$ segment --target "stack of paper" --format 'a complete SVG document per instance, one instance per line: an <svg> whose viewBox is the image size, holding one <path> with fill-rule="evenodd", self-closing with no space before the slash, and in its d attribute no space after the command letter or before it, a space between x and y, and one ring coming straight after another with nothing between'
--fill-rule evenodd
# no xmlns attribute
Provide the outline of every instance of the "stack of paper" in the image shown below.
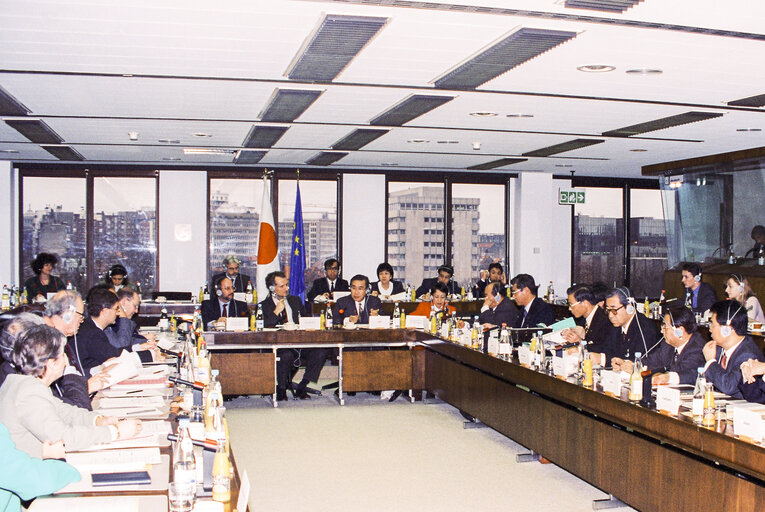
<svg viewBox="0 0 765 512"><path fill-rule="evenodd" d="M68 453L65 460L82 473L115 472L145 470L147 465L161 463L159 448L140 448L120 450L106 450L94 452L86 452Z"/></svg>

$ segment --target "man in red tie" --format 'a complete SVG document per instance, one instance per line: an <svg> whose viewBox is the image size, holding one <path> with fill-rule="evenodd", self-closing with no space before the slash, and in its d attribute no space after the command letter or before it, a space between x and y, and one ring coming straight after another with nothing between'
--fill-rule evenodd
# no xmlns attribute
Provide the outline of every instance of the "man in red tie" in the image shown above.
<svg viewBox="0 0 765 512"><path fill-rule="evenodd" d="M704 346L703 352L706 362L704 369L704 374L707 380L713 383L715 389L735 398L742 398L740 387L743 381L740 365L751 358L761 361L764 359L762 353L747 332L748 321L746 310L738 301L729 300L715 303L710 309L711 314L710 333L713 339Z"/></svg>
<svg viewBox="0 0 765 512"><path fill-rule="evenodd" d="M247 316L249 312L246 303L234 300L234 289L232 281L226 277L222 277L215 285L215 289L216 297L203 301L201 305L201 314L204 326L207 328L209 323L215 321L224 321L228 317L236 317Z"/></svg>

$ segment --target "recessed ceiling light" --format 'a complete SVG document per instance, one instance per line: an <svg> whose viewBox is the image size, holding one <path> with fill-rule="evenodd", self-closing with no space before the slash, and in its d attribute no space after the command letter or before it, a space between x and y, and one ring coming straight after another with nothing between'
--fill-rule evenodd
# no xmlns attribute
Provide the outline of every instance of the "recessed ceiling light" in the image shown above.
<svg viewBox="0 0 765 512"><path fill-rule="evenodd" d="M136 131L129 131L128 134L130 140L133 141L137 141L139 137L139 133Z"/></svg>
<svg viewBox="0 0 765 512"><path fill-rule="evenodd" d="M183 153L189 155L194 155L192 154L201 155L224 154L234 154L238 151L230 149L212 148L183 148Z"/></svg>
<svg viewBox="0 0 765 512"><path fill-rule="evenodd" d="M475 112L471 112L469 115L477 117L494 117L498 116L498 113L494 112L484 111L477 111Z"/></svg>
<svg viewBox="0 0 765 512"><path fill-rule="evenodd" d="M510 113L512 114L507 114L506 117L511 118L533 118L534 116L533 114L517 113Z"/></svg>
<svg viewBox="0 0 765 512"><path fill-rule="evenodd" d="M569 168L574 166L570 164L569 164L555 164L555 167L564 168Z"/></svg>
<svg viewBox="0 0 765 512"><path fill-rule="evenodd" d="M763 130L760 128L742 128L735 130L738 132L759 132Z"/></svg>
<svg viewBox="0 0 765 512"><path fill-rule="evenodd" d="M577 66L577 70L585 72L596 73L609 72L617 69L611 65L594 64L590 65Z"/></svg>
<svg viewBox="0 0 765 512"><path fill-rule="evenodd" d="M384 162L379 165L389 167L397 166L400 164L396 163L388 162Z"/></svg>
<svg viewBox="0 0 765 512"><path fill-rule="evenodd" d="M17 153L20 151L13 149L2 149L1 148L0 153Z"/></svg>
<svg viewBox="0 0 765 512"><path fill-rule="evenodd" d="M632 69L624 71L628 74L641 75L656 75L664 73L661 69L640 68L637 69Z"/></svg>
<svg viewBox="0 0 765 512"><path fill-rule="evenodd" d="M193 135L197 137L212 137L212 135L207 133L201 132L197 132L193 134Z"/></svg>
<svg viewBox="0 0 765 512"><path fill-rule="evenodd" d="M177 157L162 157L162 160L165 161L181 161L181 158Z"/></svg>
<svg viewBox="0 0 765 512"><path fill-rule="evenodd" d="M410 143L414 143L419 144L424 143L428 143L431 141L427 140L418 138L414 139L411 139L406 142Z"/></svg>
<svg viewBox="0 0 765 512"><path fill-rule="evenodd" d="M633 152L647 152L647 149L639 148L634 148L636 149L631 149L628 151Z"/></svg>
<svg viewBox="0 0 765 512"><path fill-rule="evenodd" d="M158 142L162 143L175 144L179 144L180 142L180 140L172 139L158 139Z"/></svg>
<svg viewBox="0 0 765 512"><path fill-rule="evenodd" d="M459 142L455 140L440 140L436 142L439 144L458 144Z"/></svg>

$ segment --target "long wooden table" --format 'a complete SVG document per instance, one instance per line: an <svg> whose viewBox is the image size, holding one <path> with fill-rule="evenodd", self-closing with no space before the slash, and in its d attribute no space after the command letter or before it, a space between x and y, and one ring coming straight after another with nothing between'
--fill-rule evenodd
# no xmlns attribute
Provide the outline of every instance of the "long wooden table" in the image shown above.
<svg viewBox="0 0 765 512"><path fill-rule="evenodd" d="M264 347L272 369L276 347L303 346L384 347L387 342L392 350L346 351L342 374L347 390L424 389L590 483L642 511L739 511L762 510L765 505L765 448L734 438L730 427L722 434L695 425L692 421L671 417L535 371L438 339L419 331L398 329L387 331L275 331L264 333L215 333L215 344L211 345L213 366L220 368L224 389L232 389L227 380L257 380L258 376L247 358ZM233 368L232 376L225 375Z"/></svg>

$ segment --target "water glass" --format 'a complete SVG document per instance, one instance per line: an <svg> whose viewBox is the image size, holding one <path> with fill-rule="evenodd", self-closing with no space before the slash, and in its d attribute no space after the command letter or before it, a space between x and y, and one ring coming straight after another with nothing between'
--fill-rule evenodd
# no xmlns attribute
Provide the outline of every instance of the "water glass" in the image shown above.
<svg viewBox="0 0 765 512"><path fill-rule="evenodd" d="M195 486L187 482L171 482L168 487L169 508L170 512L191 512L194 506L196 489Z"/></svg>

